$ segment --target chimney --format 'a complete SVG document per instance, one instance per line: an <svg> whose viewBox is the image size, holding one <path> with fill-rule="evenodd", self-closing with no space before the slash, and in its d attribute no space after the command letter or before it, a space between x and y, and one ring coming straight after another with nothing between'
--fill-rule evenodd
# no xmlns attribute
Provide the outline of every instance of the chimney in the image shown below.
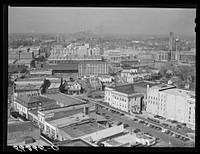
<svg viewBox="0 0 200 154"><path fill-rule="evenodd" d="M85 105L84 108L84 114L87 115L89 114L89 106Z"/></svg>

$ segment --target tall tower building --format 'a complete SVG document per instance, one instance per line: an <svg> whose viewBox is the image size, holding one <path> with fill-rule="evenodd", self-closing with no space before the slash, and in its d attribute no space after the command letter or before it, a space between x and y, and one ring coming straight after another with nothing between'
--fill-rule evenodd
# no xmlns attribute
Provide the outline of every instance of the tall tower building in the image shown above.
<svg viewBox="0 0 200 154"><path fill-rule="evenodd" d="M170 32L169 43L170 57L170 58L171 61L175 60L175 44L174 33L172 32Z"/></svg>

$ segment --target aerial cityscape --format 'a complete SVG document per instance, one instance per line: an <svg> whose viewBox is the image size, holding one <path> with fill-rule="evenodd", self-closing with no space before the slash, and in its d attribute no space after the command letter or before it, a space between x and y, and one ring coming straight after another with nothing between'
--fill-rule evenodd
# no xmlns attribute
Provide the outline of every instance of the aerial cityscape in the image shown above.
<svg viewBox="0 0 200 154"><path fill-rule="evenodd" d="M156 148L165 147L169 148L180 147L195 147L196 129L195 111L196 107L196 48L195 25L195 9L155 8L107 8L33 7L8 7L8 89L7 146L15 147L19 151L25 150L16 146L27 146L35 148L43 146L66 147L123 147L136 148L149 147Z"/></svg>

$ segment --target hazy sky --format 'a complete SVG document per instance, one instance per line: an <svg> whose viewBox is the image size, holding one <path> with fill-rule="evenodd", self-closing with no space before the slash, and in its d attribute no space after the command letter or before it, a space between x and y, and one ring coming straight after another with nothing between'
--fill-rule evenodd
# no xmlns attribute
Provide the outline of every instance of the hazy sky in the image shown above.
<svg viewBox="0 0 200 154"><path fill-rule="evenodd" d="M89 30L95 33L106 33L129 34L169 34L170 30L176 34L189 35L195 35L194 29L195 25L194 20L196 16L196 9L178 9L146 8L80 8L70 8L64 7L58 8L50 7L52 8L44 7L9 7L8 18L9 33L31 32L40 33L72 33L81 31L85 31Z"/></svg>

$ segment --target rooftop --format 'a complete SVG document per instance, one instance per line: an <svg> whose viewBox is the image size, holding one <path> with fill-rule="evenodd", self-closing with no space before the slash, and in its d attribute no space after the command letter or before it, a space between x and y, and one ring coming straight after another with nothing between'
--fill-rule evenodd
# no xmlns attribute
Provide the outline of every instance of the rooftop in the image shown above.
<svg viewBox="0 0 200 154"><path fill-rule="evenodd" d="M107 62L99 61L83 61L78 64L107 64Z"/></svg>
<svg viewBox="0 0 200 154"><path fill-rule="evenodd" d="M165 93L176 95L187 97L187 96L190 97L191 95L190 94L191 92L187 90L179 89L175 88L173 89L169 89L165 90Z"/></svg>
<svg viewBox="0 0 200 154"><path fill-rule="evenodd" d="M43 109L56 108L61 106L57 105L55 100L40 96L36 97L38 98L39 101L40 99L42 106L41 106Z"/></svg>
<svg viewBox="0 0 200 154"><path fill-rule="evenodd" d="M172 89L176 88L176 86L165 84L159 84L154 86L151 88L158 89L160 91Z"/></svg>
<svg viewBox="0 0 200 154"><path fill-rule="evenodd" d="M151 86L149 87L159 85L158 83L151 82L147 81L143 81L141 82L135 83L132 85L144 88L147 88L147 85Z"/></svg>
<svg viewBox="0 0 200 154"><path fill-rule="evenodd" d="M79 147L91 147L91 145L84 141L80 139L76 140L75 140L68 143L62 144L59 146L66 146Z"/></svg>
<svg viewBox="0 0 200 154"><path fill-rule="evenodd" d="M71 116L79 113L83 113L83 111L84 113L83 108L78 108L80 109L66 110L55 112L54 111L54 116L50 118L46 119L46 121L51 121L59 119L60 120L62 118ZM51 111L53 112L52 109Z"/></svg>
<svg viewBox="0 0 200 154"><path fill-rule="evenodd" d="M47 64L43 66L44 69L48 69L59 70L78 70L78 64L76 63L71 64L67 63L68 64L61 64L49 65Z"/></svg>
<svg viewBox="0 0 200 154"><path fill-rule="evenodd" d="M36 116L38 116L38 108L31 110L28 111L31 113Z"/></svg>
<svg viewBox="0 0 200 154"><path fill-rule="evenodd" d="M78 123L84 121L84 120L88 120L92 119L88 116L82 113L79 113L72 115L58 119L49 121L49 123L58 128L60 128L68 126L72 124Z"/></svg>
<svg viewBox="0 0 200 154"><path fill-rule="evenodd" d="M39 129L30 122L22 122L20 123L8 123L8 133L16 132L20 131L24 132L22 131L32 130L34 130L32 131Z"/></svg>
<svg viewBox="0 0 200 154"><path fill-rule="evenodd" d="M35 85L31 84L33 85L16 85L15 90L15 92L24 91L30 91L34 90L38 90L42 87L39 85Z"/></svg>
<svg viewBox="0 0 200 154"><path fill-rule="evenodd" d="M79 125L77 125L69 127L65 127L61 128L62 131L69 135L73 138L81 137L82 136L96 132L100 130L106 129L105 128L101 126L97 126L99 125L95 122L92 123L91 121L90 123L86 123Z"/></svg>
<svg viewBox="0 0 200 154"><path fill-rule="evenodd" d="M82 104L86 103L82 100L76 99L78 98L72 98L74 97L70 96L60 93L56 93L54 94L44 94L44 96L49 97L47 98L53 99L60 103L60 104L65 106L77 104Z"/></svg>
<svg viewBox="0 0 200 154"><path fill-rule="evenodd" d="M133 85L134 84L129 84L127 85L117 86L113 88L115 91L123 93L130 95L130 94L134 94L139 93L135 91Z"/></svg>
<svg viewBox="0 0 200 154"><path fill-rule="evenodd" d="M44 82L44 78L42 77L38 78L26 78L20 79L22 78L17 79L16 83L19 82L30 82L33 81L31 82L37 81L37 82L41 81L39 82Z"/></svg>
<svg viewBox="0 0 200 154"><path fill-rule="evenodd" d="M38 102L40 101L36 98L31 96L28 96L24 94L25 95L20 95L16 98L19 100L23 102L29 103Z"/></svg>
<svg viewBox="0 0 200 154"><path fill-rule="evenodd" d="M29 63L34 59L25 59L23 60L18 60L14 63L16 64L20 64Z"/></svg>

